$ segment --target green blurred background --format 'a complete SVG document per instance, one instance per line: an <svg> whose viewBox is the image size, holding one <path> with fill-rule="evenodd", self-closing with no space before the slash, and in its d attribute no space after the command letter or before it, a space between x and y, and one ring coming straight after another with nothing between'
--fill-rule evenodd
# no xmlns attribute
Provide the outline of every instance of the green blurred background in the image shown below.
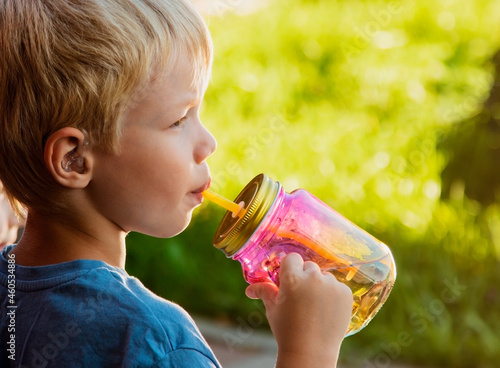
<svg viewBox="0 0 500 368"><path fill-rule="evenodd" d="M210 159L214 190L233 199L250 179L262 171L282 183L288 192L301 186L389 245L398 266L398 277L393 293L375 319L363 331L345 340L341 358L358 367L388 367L395 362L405 362L430 367L497 367L500 360L500 169L500 83L498 51L500 47L500 0L420 0L396 1L273 0L256 11L242 15L243 0L208 1L212 15L206 15L215 45L213 76L202 111L202 120L218 140L218 150ZM172 239L155 239L134 233L129 236L127 269L155 292L182 305L191 313L236 323L251 321L252 327L266 329L261 303L247 299L239 263L229 260L210 243L223 211L208 203L196 210L193 222L184 233Z"/></svg>

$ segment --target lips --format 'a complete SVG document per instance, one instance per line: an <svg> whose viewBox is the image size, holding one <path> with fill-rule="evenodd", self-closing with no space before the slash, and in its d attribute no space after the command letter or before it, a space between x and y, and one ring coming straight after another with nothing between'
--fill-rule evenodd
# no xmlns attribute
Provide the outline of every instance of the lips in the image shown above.
<svg viewBox="0 0 500 368"><path fill-rule="evenodd" d="M209 188L211 183L211 179L209 178L203 185L192 191L193 194L201 194L201 193Z"/></svg>

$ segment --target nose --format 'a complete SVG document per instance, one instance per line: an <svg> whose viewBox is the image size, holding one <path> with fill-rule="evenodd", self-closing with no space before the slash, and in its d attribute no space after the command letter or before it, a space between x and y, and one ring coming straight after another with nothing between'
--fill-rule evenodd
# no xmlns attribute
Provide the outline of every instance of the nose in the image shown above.
<svg viewBox="0 0 500 368"><path fill-rule="evenodd" d="M217 143L213 135L200 123L200 130L198 142L195 149L194 156L195 161L199 164L206 160L211 154L213 154L217 147Z"/></svg>

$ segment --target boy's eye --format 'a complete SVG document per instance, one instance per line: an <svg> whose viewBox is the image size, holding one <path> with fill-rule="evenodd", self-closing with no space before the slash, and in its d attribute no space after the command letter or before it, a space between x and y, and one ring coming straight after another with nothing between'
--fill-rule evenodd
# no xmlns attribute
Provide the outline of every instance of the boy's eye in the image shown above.
<svg viewBox="0 0 500 368"><path fill-rule="evenodd" d="M187 118L187 116L184 116L184 117L180 119L171 125L170 128L172 128L181 127L185 122Z"/></svg>

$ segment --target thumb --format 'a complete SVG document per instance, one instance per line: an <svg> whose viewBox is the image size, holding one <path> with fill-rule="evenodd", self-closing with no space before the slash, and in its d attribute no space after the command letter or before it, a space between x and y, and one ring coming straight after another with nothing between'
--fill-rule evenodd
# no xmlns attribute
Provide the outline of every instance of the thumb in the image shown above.
<svg viewBox="0 0 500 368"><path fill-rule="evenodd" d="M252 299L261 299L267 307L268 304L275 304L278 294L278 287L274 283L270 282L262 282L260 283L256 283L248 286L245 292L248 297Z"/></svg>

